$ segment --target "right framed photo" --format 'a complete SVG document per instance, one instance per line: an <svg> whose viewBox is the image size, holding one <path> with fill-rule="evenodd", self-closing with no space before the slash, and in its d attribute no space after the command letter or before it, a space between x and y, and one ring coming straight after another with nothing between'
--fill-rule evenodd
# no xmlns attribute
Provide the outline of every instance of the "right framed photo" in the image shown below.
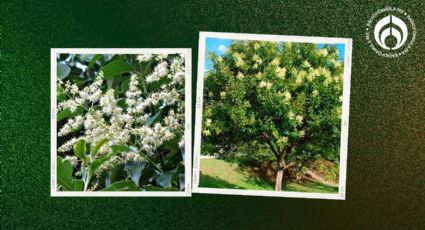
<svg viewBox="0 0 425 230"><path fill-rule="evenodd" d="M306 198L345 200L346 192L347 151L348 137L352 38L340 38L270 35L206 32L200 32L199 41L198 70L194 148L193 183L193 192L201 193Z"/></svg>

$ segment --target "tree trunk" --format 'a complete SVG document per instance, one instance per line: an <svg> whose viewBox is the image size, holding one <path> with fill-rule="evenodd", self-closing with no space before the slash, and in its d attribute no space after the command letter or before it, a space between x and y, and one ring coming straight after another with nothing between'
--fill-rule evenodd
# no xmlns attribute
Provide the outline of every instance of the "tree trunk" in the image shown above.
<svg viewBox="0 0 425 230"><path fill-rule="evenodd" d="M275 191L281 191L282 187L283 176L285 165L285 159L284 161L283 157L279 156L277 163L276 181L275 184Z"/></svg>
<svg viewBox="0 0 425 230"><path fill-rule="evenodd" d="M275 187L275 191L281 191L282 185L283 173L283 169L279 169L278 167L276 178Z"/></svg>

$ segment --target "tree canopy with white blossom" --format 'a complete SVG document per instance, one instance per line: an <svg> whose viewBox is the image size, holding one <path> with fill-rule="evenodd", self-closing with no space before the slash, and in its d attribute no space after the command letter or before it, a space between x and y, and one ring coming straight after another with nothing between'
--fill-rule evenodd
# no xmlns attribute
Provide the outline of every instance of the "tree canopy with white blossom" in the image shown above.
<svg viewBox="0 0 425 230"><path fill-rule="evenodd" d="M281 190L283 174L286 169L294 165L300 165L309 159L318 158L324 158L338 162L339 156L343 76L343 64L339 59L338 51L335 46L325 45L320 47L316 44L281 42L255 41L233 41L229 48L221 56L211 52L208 56L213 66L206 73L204 85L204 102L202 132L202 154L225 154L242 152L246 154L267 154L277 163L275 190Z"/></svg>

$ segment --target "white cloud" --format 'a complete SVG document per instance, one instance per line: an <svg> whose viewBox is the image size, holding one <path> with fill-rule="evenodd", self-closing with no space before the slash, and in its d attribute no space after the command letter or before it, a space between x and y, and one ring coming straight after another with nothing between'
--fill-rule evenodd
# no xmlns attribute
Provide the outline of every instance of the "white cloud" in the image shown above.
<svg viewBox="0 0 425 230"><path fill-rule="evenodd" d="M224 53L227 49L228 48L224 45L222 44L218 46L218 49L219 51Z"/></svg>

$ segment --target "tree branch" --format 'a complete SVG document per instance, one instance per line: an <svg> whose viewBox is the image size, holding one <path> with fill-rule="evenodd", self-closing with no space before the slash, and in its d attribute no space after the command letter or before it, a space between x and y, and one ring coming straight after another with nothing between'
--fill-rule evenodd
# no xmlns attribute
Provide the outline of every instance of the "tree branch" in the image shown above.
<svg viewBox="0 0 425 230"><path fill-rule="evenodd" d="M275 149L271 141L266 133L262 133L264 134L262 135L265 141L269 146L272 151L277 159L279 160L279 156L280 156L279 152Z"/></svg>
<svg viewBox="0 0 425 230"><path fill-rule="evenodd" d="M295 165L297 163L293 162L289 164L284 167L284 171L285 170Z"/></svg>

